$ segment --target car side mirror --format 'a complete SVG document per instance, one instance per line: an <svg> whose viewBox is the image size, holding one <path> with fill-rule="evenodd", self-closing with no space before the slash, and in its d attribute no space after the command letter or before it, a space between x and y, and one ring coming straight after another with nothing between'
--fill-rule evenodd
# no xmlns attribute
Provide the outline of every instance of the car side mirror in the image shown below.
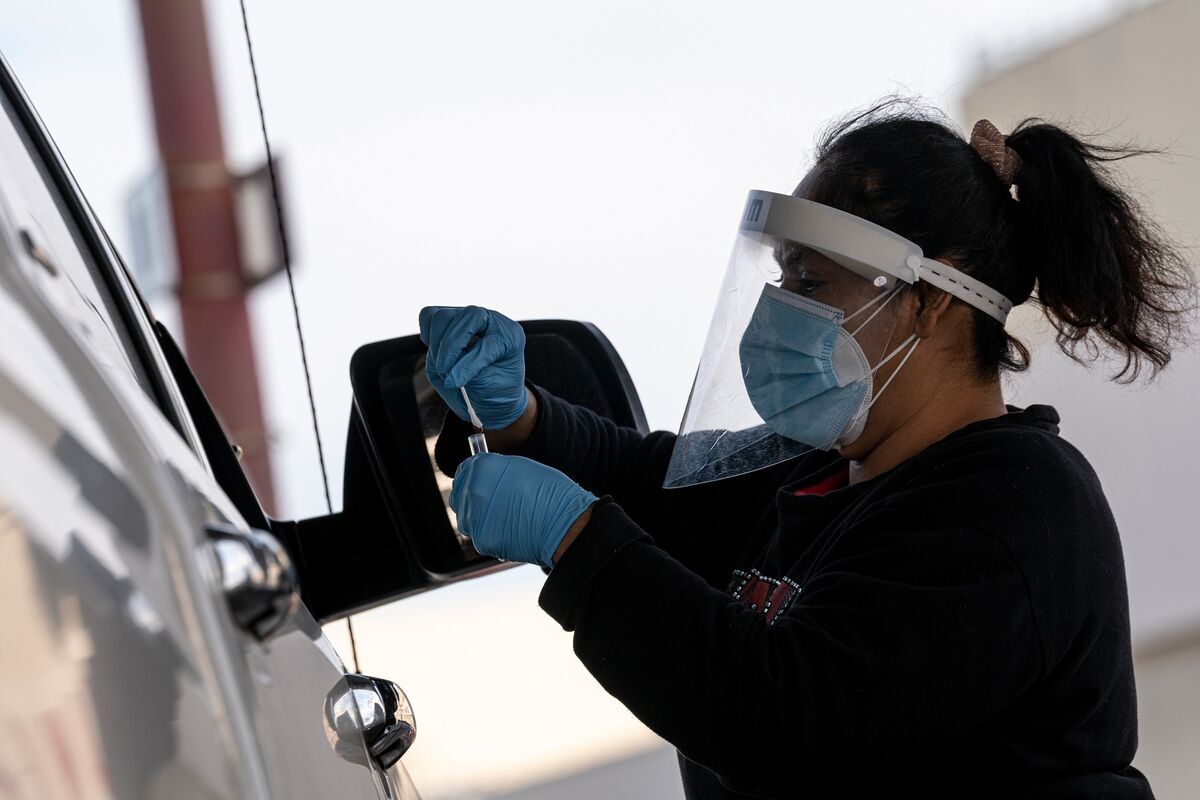
<svg viewBox="0 0 1200 800"><path fill-rule="evenodd" d="M452 479L439 472L433 460L433 450L448 408L425 377L426 346L415 335L368 344L355 351L350 368L354 402L347 445L344 508L340 514L292 523L283 538L290 543L299 570L303 599L313 615L325 622L417 592L513 566L480 554L457 531L447 501ZM526 336L526 378L565 400L587 407L623 426L649 432L641 404L624 364L604 334L590 323L561 320L522 321Z"/></svg>

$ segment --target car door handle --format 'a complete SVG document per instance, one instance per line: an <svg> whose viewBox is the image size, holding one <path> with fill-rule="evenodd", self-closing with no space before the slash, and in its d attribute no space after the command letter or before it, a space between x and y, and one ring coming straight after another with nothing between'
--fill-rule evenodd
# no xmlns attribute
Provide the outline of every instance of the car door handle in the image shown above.
<svg viewBox="0 0 1200 800"><path fill-rule="evenodd" d="M240 627L261 641L265 641L282 629L300 606L299 584L296 570L282 545L269 533L257 529L241 530L225 524L214 524L207 527L211 547L220 570L221 587L233 617Z"/></svg>
<svg viewBox="0 0 1200 800"><path fill-rule="evenodd" d="M355 673L347 673L326 698L324 716L327 735L336 752L348 761L365 765L362 744L366 744L367 755L382 769L389 769L408 751L416 737L416 722L410 703L402 690L390 681Z"/></svg>

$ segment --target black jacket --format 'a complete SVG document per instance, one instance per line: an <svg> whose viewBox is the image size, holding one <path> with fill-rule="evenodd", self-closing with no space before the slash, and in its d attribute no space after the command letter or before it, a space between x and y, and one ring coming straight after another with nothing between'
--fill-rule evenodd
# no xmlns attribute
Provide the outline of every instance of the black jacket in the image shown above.
<svg viewBox="0 0 1200 800"><path fill-rule="evenodd" d="M575 653L604 687L678 750L688 798L770 797L1151 798L1150 786L1131 763L1136 747L1136 709L1123 559L1118 533L1098 479L1084 458L1058 435L1056 411L1042 405L969 425L879 477L818 496L796 496L793 491L845 466L834 454L817 453L741 477L684 489L661 489L675 436L663 431L644 436L538 390L539 418L522 454L556 467L603 499L583 532L551 572L539 599L543 608L573 634ZM465 455L465 427L451 416L438 450L438 462L449 474Z"/></svg>

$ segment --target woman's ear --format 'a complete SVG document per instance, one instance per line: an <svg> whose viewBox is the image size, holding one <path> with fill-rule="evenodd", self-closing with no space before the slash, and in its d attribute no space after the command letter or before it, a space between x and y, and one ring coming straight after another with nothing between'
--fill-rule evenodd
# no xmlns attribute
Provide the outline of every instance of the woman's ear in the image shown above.
<svg viewBox="0 0 1200 800"><path fill-rule="evenodd" d="M917 301L914 322L914 332L920 339L927 339L932 337L938 325L942 320L953 299L951 295L943 290L925 281L919 281L916 285ZM945 259L935 259L940 262L949 266L955 266Z"/></svg>

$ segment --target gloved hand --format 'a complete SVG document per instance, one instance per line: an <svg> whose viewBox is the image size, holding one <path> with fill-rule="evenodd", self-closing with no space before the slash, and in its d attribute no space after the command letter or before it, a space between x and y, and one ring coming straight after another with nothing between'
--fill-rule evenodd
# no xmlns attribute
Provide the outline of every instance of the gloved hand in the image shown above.
<svg viewBox="0 0 1200 800"><path fill-rule="evenodd" d="M486 430L500 430L515 422L527 408L528 397L524 382L525 371L524 358L525 335L520 325L497 312L475 306L461 307L430 307L422 308L419 316L420 336L429 349L426 365L426 372L431 384L451 409L465 422L470 418L459 388L465 386L473 407ZM480 338L468 349L468 345L477 334Z"/></svg>
<svg viewBox="0 0 1200 800"><path fill-rule="evenodd" d="M507 560L537 564L549 568L553 566L553 555L571 527L598 498L557 470L527 458L489 453L480 453L462 462L455 475L449 502L457 516L459 530L472 539L472 543L479 552Z"/></svg>

